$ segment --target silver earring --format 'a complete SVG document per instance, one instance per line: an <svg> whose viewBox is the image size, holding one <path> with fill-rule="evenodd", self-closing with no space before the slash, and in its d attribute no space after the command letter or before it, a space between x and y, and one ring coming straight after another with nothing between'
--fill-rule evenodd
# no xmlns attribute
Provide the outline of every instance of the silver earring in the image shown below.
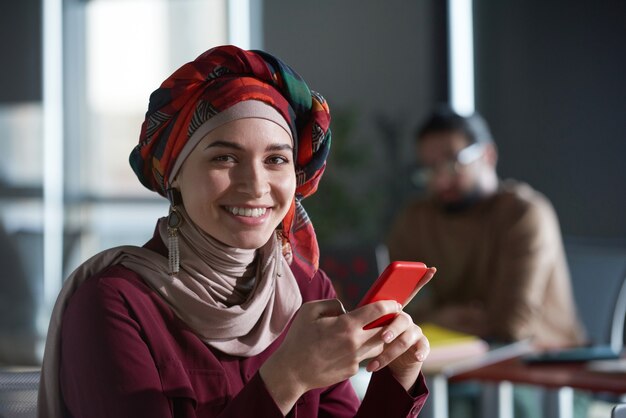
<svg viewBox="0 0 626 418"><path fill-rule="evenodd" d="M167 189L167 196L170 201L170 208L167 220L168 236L168 258L169 274L174 275L179 272L180 262L180 255L178 235L178 230L182 222L182 217L177 208L181 201L180 193L175 189Z"/></svg>

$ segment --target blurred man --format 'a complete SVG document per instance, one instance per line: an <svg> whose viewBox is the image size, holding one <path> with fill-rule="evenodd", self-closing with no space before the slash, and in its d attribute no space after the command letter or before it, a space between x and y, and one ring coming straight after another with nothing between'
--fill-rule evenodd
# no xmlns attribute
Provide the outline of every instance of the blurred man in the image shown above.
<svg viewBox="0 0 626 418"><path fill-rule="evenodd" d="M421 167L415 176L429 191L428 198L410 203L395 220L387 241L391 260L417 260L438 268L437 276L408 308L417 321L425 321L479 336L494 342L507 342L530 338L539 345L562 346L576 345L582 341L583 333L577 317L557 217L547 198L526 184L509 180L501 181L496 173L497 151L486 123L478 114L467 117L460 116L448 108L441 108L434 112L416 132L417 157Z"/></svg>

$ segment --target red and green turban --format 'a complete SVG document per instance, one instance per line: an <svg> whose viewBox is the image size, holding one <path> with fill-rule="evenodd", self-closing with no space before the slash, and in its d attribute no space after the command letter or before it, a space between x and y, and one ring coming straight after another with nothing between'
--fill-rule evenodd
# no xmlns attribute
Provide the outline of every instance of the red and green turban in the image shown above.
<svg viewBox="0 0 626 418"><path fill-rule="evenodd" d="M242 50L234 46L221 46L210 49L174 72L150 97L149 107L142 127L139 142L130 154L130 163L138 178L144 186L166 197L171 180L172 168L186 143L197 129L214 116L240 102L248 100L257 100L272 106L283 116L290 128L294 141L296 180L296 196L282 224L282 234L290 241L295 261L311 274L318 268L319 252L313 227L300 201L315 192L326 165L331 139L329 107L322 96L312 91L298 74L284 62L266 52Z"/></svg>

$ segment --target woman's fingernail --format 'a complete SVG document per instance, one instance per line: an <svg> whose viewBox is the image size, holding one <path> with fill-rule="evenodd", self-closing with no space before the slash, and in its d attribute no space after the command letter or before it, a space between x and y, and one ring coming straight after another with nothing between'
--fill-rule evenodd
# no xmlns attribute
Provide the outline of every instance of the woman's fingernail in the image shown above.
<svg viewBox="0 0 626 418"><path fill-rule="evenodd" d="M398 301L397 303L397 308L398 312L402 311L403 308L402 303L401 305Z"/></svg>
<svg viewBox="0 0 626 418"><path fill-rule="evenodd" d="M425 357L423 353L417 353L417 356L416 357L419 362L423 362L425 359Z"/></svg>
<svg viewBox="0 0 626 418"><path fill-rule="evenodd" d="M382 337L385 343L389 343L393 340L394 336L393 332L389 331L385 331L382 335Z"/></svg>
<svg viewBox="0 0 626 418"><path fill-rule="evenodd" d="M339 303L341 309L344 314L348 313L347 312L342 302L338 299L337 299Z"/></svg>

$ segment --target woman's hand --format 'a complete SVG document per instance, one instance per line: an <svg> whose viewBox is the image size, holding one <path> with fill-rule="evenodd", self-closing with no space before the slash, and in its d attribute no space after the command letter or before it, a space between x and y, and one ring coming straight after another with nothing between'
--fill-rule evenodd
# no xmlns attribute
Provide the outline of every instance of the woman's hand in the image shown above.
<svg viewBox="0 0 626 418"><path fill-rule="evenodd" d="M273 398L283 413L287 414L301 395L311 389L333 385L356 374L362 361L372 359L367 367L370 372L389 365L393 375L407 391L413 386L421 369L422 363L429 351L428 341L419 328L397 302L389 300L375 302L346 313L339 301L335 299L310 302L303 304L293 321L283 343L261 367L260 374ZM387 314L399 314L388 326L366 330L362 329L369 323ZM420 287L426 284L433 276L436 270L431 267L420 283Z"/></svg>
<svg viewBox="0 0 626 418"><path fill-rule="evenodd" d="M362 361L379 355L384 352L385 344L381 335L381 328L363 330L364 326L383 315L399 313L401 308L396 301L382 301L370 304L346 314L339 300L323 300L303 304L296 316L282 344L260 369L260 374L273 398L283 413L287 414L300 396L309 390L335 384L356 374ZM396 331L405 321L396 320L389 327Z"/></svg>
<svg viewBox="0 0 626 418"><path fill-rule="evenodd" d="M424 361L428 355L430 350L428 339L422 332L421 328L415 324L410 316L405 312L401 312L394 320L394 321L382 330L381 337L385 344L383 351L369 362L366 369L371 372L377 371L386 366L391 370L392 374L407 391L411 390L421 370Z"/></svg>

